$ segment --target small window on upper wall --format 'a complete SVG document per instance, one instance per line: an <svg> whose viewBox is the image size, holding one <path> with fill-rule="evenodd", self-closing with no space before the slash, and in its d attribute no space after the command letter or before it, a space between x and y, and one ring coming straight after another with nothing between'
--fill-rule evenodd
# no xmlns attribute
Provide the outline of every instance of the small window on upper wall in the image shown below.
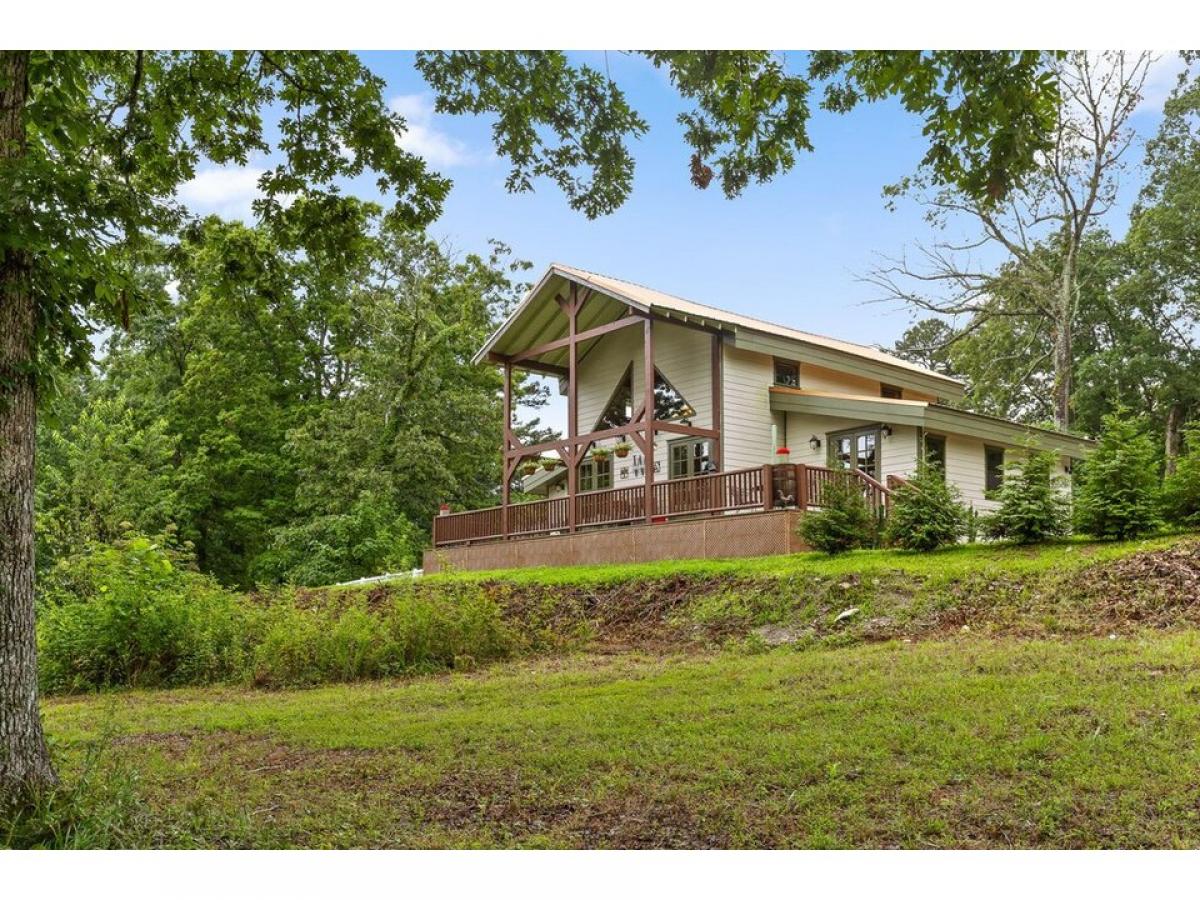
<svg viewBox="0 0 1200 900"><path fill-rule="evenodd" d="M902 389L899 387L887 384L881 384L880 393L880 397L888 399L902 399Z"/></svg>
<svg viewBox="0 0 1200 900"><path fill-rule="evenodd" d="M1003 448L991 446L985 446L984 450L985 456L985 490L989 492L999 489L1003 483L1004 471L1004 462L1005 452Z"/></svg>
<svg viewBox="0 0 1200 900"><path fill-rule="evenodd" d="M795 387L799 388L799 364L793 361L776 359L774 363L774 384L781 386Z"/></svg>

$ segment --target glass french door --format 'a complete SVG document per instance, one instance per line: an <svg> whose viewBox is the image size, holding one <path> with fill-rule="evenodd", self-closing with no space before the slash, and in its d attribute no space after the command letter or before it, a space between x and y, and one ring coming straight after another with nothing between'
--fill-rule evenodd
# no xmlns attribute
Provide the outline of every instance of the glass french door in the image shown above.
<svg viewBox="0 0 1200 900"><path fill-rule="evenodd" d="M860 471L878 481L880 435L878 425L866 428L828 434L828 445L830 449L830 467L855 470Z"/></svg>

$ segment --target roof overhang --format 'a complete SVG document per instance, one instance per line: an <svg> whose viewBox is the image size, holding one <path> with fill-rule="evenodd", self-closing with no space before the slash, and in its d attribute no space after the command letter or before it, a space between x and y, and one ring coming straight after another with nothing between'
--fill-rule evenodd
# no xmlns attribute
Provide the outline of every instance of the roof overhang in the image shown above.
<svg viewBox="0 0 1200 900"><path fill-rule="evenodd" d="M937 404L918 401L844 395L773 386L770 390L770 405L772 410L921 427L931 431L964 435L1000 445L1015 447L1030 445L1039 450L1047 450L1076 459L1086 458L1096 444L1090 439Z"/></svg>
<svg viewBox="0 0 1200 900"><path fill-rule="evenodd" d="M581 332L601 326L633 313L722 333L734 347L870 377L947 401L962 398L965 386L959 380L922 368L868 347L857 348L847 342L803 333L684 300L626 282L556 264L551 267L475 355L473 362L500 362L567 336L568 325L556 298L565 297L573 284L590 292L578 318L577 330ZM559 348L518 363L522 367L557 374L565 366L568 350ZM597 340L598 336L579 345L581 358Z"/></svg>
<svg viewBox="0 0 1200 900"><path fill-rule="evenodd" d="M581 332L614 322L628 314L630 309L643 314L649 314L649 308L588 284L581 279L570 276L552 266L475 355L472 363L479 364L485 361L501 361L533 348L565 338L568 333L568 322L559 305L557 297L566 297L572 283L578 284L591 292L578 315L577 330ZM555 349L520 364L522 368L543 369L553 374L553 369L565 369L569 350L564 347ZM579 352L583 356L599 338L580 343Z"/></svg>

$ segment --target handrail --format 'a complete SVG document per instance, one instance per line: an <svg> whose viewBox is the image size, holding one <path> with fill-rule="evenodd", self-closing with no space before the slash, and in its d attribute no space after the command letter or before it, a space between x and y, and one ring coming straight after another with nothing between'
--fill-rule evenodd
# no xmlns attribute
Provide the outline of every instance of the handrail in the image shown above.
<svg viewBox="0 0 1200 900"><path fill-rule="evenodd" d="M644 484L634 484L575 494L575 516L569 516L571 499L559 497L435 516L433 523L433 544L439 546L516 537L529 537L569 531L572 520L576 530L634 523L645 519L648 511L653 521L666 521L674 518L771 509L777 504L775 478L792 476L796 483L795 496L783 496L783 503L803 509L824 506L824 486L834 478L856 478L862 483L866 501L881 514L886 514L892 494L891 487L860 471L799 464L778 464L654 482L648 508Z"/></svg>

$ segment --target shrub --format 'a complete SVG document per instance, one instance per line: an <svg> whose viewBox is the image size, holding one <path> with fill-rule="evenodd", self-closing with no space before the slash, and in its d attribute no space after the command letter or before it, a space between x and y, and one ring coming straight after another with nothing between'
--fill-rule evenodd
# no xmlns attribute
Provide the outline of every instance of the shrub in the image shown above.
<svg viewBox="0 0 1200 900"><path fill-rule="evenodd" d="M500 607L476 586L465 586L451 595L422 592L414 586L400 590L383 604L372 607L364 595L345 594L318 602L306 597L283 592L265 610L261 635L255 645L252 676L255 684L278 686L375 678L405 673L462 667L509 656L517 646L510 628L503 620Z"/></svg>
<svg viewBox="0 0 1200 900"><path fill-rule="evenodd" d="M85 552L60 559L43 580L39 592L39 673L43 688L49 692L73 691L117 685L159 686L213 681L232 676L241 669L246 640L245 609L237 597L221 588L214 580L189 568L187 556L171 549L165 541L135 535L111 545L92 545Z"/></svg>
<svg viewBox="0 0 1200 900"><path fill-rule="evenodd" d="M838 477L830 480L824 487L823 496L824 505L821 509L805 512L798 526L800 535L810 547L831 555L866 546L873 546L877 540L878 523L864 497L860 484L853 477Z"/></svg>
<svg viewBox="0 0 1200 900"><path fill-rule="evenodd" d="M1200 424L1194 424L1185 429L1184 444L1185 452L1176 460L1176 470L1165 478L1162 493L1162 504L1165 517L1173 524L1188 527L1200 527Z"/></svg>
<svg viewBox="0 0 1200 900"><path fill-rule="evenodd" d="M1160 500L1155 447L1141 422L1118 411L1104 417L1102 431L1095 451L1083 466L1075 503L1075 523L1078 530L1099 538L1129 539L1153 531L1159 524L1158 508Z"/></svg>
<svg viewBox="0 0 1200 900"><path fill-rule="evenodd" d="M894 490L884 534L886 542L905 549L926 551L957 542L967 529L967 512L957 488L947 482L939 467L922 462L916 474Z"/></svg>
<svg viewBox="0 0 1200 900"><path fill-rule="evenodd" d="M1054 453L1028 450L1023 458L1007 464L1003 483L996 495L1001 505L997 511L985 517L982 523L984 534L991 538L1010 540L1018 544L1031 544L1068 534L1070 522L1070 502L1064 495L1060 481L1053 476L1056 459Z"/></svg>

